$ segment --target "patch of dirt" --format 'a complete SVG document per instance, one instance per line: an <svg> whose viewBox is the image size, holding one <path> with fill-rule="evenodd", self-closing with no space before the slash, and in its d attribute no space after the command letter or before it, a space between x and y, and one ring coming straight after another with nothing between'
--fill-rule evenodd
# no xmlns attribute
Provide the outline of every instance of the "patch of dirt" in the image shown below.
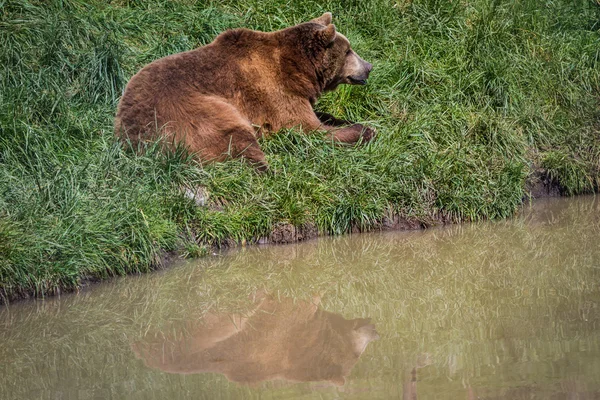
<svg viewBox="0 0 600 400"><path fill-rule="evenodd" d="M548 173L542 168L537 167L529 176L526 181L525 192L532 198L537 198L556 197L561 196L561 189L557 182L549 177Z"/></svg>
<svg viewBox="0 0 600 400"><path fill-rule="evenodd" d="M319 232L314 224L307 224L297 227L288 223L283 223L276 226L268 237L260 239L258 243L264 243L283 244L306 240L319 236Z"/></svg>
<svg viewBox="0 0 600 400"><path fill-rule="evenodd" d="M397 215L391 216L385 216L382 220L381 224L380 229L384 231L405 230L415 230L424 228L422 222L416 219L409 219L401 217Z"/></svg>

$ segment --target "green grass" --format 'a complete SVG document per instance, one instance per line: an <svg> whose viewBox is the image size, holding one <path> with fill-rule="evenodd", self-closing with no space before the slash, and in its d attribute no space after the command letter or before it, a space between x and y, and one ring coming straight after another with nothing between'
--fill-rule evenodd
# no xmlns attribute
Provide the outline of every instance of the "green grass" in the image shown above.
<svg viewBox="0 0 600 400"><path fill-rule="evenodd" d="M527 175L540 168L568 195L597 191L600 179L600 5L594 1L473 1L451 2L432 0L394 1L225 0L220 2L164 1L14 1L0 2L0 227L0 292L4 298L29 293L43 295L77 287L85 279L101 279L118 274L145 271L159 264L164 250L182 249L191 256L203 254L207 245L266 237L276 224L315 225L322 232L339 233L376 227L384 214L392 212L428 223L444 218L456 221L510 217L523 201ZM273 31L314 17L331 10L338 29L348 36L358 54L375 65L368 87L344 87L321 98L318 108L344 118L365 122L378 128L378 138L368 145L354 148L331 146L320 134L304 135L289 130L261 143L275 174L259 175L239 160L202 168L191 162L183 149L165 156L153 148L141 156L122 149L112 136L112 123L117 101L129 77L151 60L208 43L219 33L234 26ZM208 207L199 208L183 196L181 188L201 186L210 194Z"/></svg>

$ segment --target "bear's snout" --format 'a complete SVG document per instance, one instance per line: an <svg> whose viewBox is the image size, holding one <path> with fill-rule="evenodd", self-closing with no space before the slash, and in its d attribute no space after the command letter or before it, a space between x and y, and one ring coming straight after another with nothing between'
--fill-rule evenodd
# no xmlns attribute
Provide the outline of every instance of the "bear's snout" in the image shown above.
<svg viewBox="0 0 600 400"><path fill-rule="evenodd" d="M361 59L361 61L363 65L364 75L363 73L364 79L364 84L366 84L366 80L367 80L371 71L373 67L373 65L372 64Z"/></svg>
<svg viewBox="0 0 600 400"><path fill-rule="evenodd" d="M372 64L364 60L359 56L353 52L353 57L346 62L345 69L348 73L346 82L355 85L365 85L373 66Z"/></svg>

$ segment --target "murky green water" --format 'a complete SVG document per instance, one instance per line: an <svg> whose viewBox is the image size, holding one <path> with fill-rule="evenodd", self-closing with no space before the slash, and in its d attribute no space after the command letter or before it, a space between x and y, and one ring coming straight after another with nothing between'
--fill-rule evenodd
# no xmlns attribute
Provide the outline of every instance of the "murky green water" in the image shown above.
<svg viewBox="0 0 600 400"><path fill-rule="evenodd" d="M0 310L0 399L235 399L240 398L463 399L600 399L600 202L592 197L540 201L513 220L447 227L425 231L378 233L323 239L296 245L246 248L188 263L154 274L120 279L77 294L41 301L20 302Z"/></svg>

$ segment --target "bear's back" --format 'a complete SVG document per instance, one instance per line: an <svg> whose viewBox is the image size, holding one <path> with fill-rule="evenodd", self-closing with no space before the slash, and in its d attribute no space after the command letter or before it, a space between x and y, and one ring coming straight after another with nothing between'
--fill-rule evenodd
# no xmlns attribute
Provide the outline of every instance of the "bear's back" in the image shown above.
<svg viewBox="0 0 600 400"><path fill-rule="evenodd" d="M268 47L273 43L267 34L246 29L233 29L220 34L212 43L186 52L170 55L154 61L144 67L131 78L119 103L115 124L115 133L122 136L127 130L127 136L135 143L139 136L161 127L171 121L181 120L188 113L185 106L190 103L190 99L202 95L214 96L233 102L239 93L251 92L250 87L258 77L247 73L243 66L253 59L252 54L260 53L269 54Z"/></svg>

